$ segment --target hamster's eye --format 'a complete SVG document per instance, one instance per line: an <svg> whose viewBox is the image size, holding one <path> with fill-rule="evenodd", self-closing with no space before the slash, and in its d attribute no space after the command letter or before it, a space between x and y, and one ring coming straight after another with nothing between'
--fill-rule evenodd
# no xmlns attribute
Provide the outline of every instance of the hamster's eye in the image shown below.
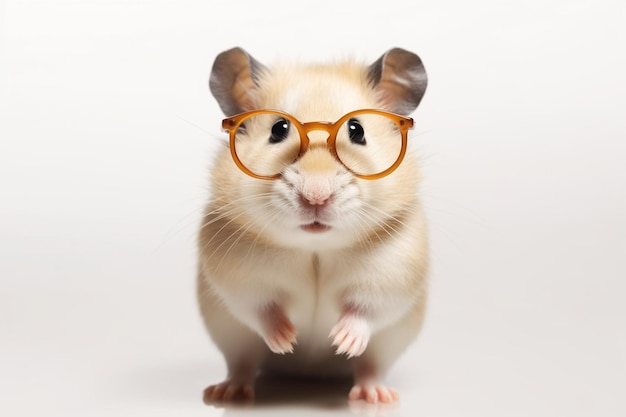
<svg viewBox="0 0 626 417"><path fill-rule="evenodd" d="M363 128L357 119L349 119L347 126L349 131L349 136L352 143L360 145L366 145L365 133Z"/></svg>
<svg viewBox="0 0 626 417"><path fill-rule="evenodd" d="M268 141L273 144L281 142L286 139L289 133L290 123L285 119L281 118L273 125L271 131L271 135Z"/></svg>

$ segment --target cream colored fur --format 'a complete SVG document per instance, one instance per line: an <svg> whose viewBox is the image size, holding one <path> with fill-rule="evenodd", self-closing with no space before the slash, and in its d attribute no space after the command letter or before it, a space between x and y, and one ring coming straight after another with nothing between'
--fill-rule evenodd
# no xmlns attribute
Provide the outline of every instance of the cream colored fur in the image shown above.
<svg viewBox="0 0 626 417"><path fill-rule="evenodd" d="M323 136L310 142L312 149L275 181L266 181L249 177L237 168L226 149L220 151L211 174L213 191L203 218L199 239L198 297L202 315L211 336L226 358L230 374L224 384L212 387L212 395L217 391L248 394L257 369L300 374L342 375L355 372L355 385L382 387L373 400L388 400L382 381L387 370L418 333L423 319L427 293L428 252L426 227L418 195L418 163L410 152L398 169L387 177L374 181L357 179L326 151ZM283 65L263 73L251 98L256 108L278 109L289 113L301 121L334 121L351 110L382 107L379 96L367 81L366 66L353 62L329 65ZM331 201L316 213L301 205L301 195L329 196ZM299 227L318 215L332 228L322 233L309 233ZM352 333L353 343L342 351L330 334L339 330ZM293 326L282 326L283 337L276 337L276 311L281 311ZM364 394L353 398L373 399Z"/></svg>

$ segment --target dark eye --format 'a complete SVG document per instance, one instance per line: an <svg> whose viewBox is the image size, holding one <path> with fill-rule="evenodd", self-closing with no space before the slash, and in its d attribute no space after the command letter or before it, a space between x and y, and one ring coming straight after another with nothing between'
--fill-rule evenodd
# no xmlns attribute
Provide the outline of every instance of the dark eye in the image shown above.
<svg viewBox="0 0 626 417"><path fill-rule="evenodd" d="M271 131L271 135L269 139L269 143L279 143L286 139L289 133L290 124L288 120L283 119L279 119L272 127Z"/></svg>
<svg viewBox="0 0 626 417"><path fill-rule="evenodd" d="M365 133L363 128L357 119L350 119L347 124L349 132L349 136L352 143L362 145L366 145Z"/></svg>

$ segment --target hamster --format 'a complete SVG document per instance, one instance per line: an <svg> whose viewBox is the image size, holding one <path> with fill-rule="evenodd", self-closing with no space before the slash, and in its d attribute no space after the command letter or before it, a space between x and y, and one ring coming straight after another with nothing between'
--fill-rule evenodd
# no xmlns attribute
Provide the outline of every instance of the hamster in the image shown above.
<svg viewBox="0 0 626 417"><path fill-rule="evenodd" d="M427 78L421 59L413 53L399 48L390 49L370 65L349 60L326 64L281 63L268 68L241 48L232 48L216 56L208 85L226 117L261 109L280 111L303 123L318 122L319 131L307 131L308 148L272 178L256 178L241 170L227 146L218 152L211 172L212 192L201 222L198 241L199 263L197 294L201 315L210 336L225 358L228 373L224 381L207 387L203 399L210 404L253 399L255 380L260 371L303 376L354 377L354 384L347 398L372 403L398 401L398 392L384 384L386 372L418 334L423 321L427 297L428 248L426 223L418 195L419 175L417 157L409 152L393 172L379 179L361 178L344 164L328 144L329 131L321 131L346 114L359 109L376 109L405 116L414 111L425 93ZM254 137L254 129L245 123L239 127L259 149L241 147L236 153L254 153L247 163L273 163L277 156L271 136ZM372 165L398 151L386 144L369 156ZM360 139L370 141L377 132L368 134ZM274 128L287 129L287 122ZM348 135L342 130L333 134Z"/></svg>

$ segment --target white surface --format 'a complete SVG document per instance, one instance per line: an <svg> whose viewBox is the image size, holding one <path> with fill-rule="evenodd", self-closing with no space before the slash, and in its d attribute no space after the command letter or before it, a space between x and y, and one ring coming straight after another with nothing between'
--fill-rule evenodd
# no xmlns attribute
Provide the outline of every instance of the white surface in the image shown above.
<svg viewBox="0 0 626 417"><path fill-rule="evenodd" d="M10 0L0 4L0 414L8 416L269 415L354 414L347 406L311 405L311 398L282 407L242 410L206 408L199 399L203 387L224 377L224 364L201 327L194 299L195 233L207 187L207 167L218 137L221 114L206 85L214 55L239 44L264 63L282 56L316 60L352 54L371 61L394 45L420 53L430 76L429 90L415 116L418 126L414 141L424 161L423 195L431 225L433 261L431 304L424 333L388 376L403 396L398 410L378 410L379 415L460 416L626 416L626 56L626 15L624 1L447 1L380 3L380 10L363 2L211 2L196 0L58 1Z"/></svg>

